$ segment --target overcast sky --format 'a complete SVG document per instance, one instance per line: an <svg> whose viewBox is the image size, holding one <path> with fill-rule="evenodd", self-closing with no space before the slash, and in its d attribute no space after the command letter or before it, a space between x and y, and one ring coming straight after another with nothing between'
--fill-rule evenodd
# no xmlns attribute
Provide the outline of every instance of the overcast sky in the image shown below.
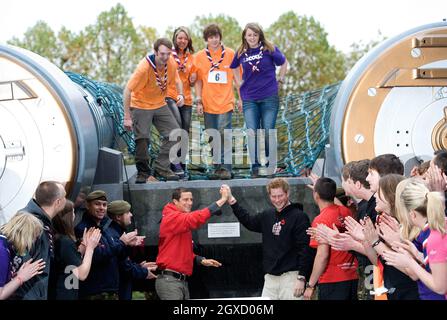
<svg viewBox="0 0 447 320"><path fill-rule="evenodd" d="M347 0L194 0L187 1L183 0L156 1L152 0L69 0L2 0L0 6L0 43L3 43L15 36L21 38L24 32L39 20L44 20L57 32L63 25L73 31L80 31L86 26L95 22L99 13L109 9L117 3L122 3L132 18L135 25L143 25L155 27L162 36L169 25L175 26L191 24L197 15L203 15L224 13L237 19L242 27L248 22L259 22L265 29L283 13L293 9L298 15L312 16L322 24L328 34L329 41L339 49L348 52L351 44L360 40L367 42L377 38L379 29L386 37L391 37L418 26L441 21L447 17L447 0L381 0L369 1L359 0L355 1Z"/></svg>

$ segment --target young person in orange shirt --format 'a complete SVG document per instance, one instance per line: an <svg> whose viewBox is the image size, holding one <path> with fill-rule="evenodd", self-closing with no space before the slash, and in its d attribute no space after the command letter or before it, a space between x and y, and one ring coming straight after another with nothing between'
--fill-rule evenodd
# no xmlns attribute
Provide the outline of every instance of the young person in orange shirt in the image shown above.
<svg viewBox="0 0 447 320"><path fill-rule="evenodd" d="M174 129L181 129L166 103L167 86L175 84L177 89L177 104L181 107L184 103L183 87L175 65L170 59L172 43L169 39L161 38L154 42L154 53L142 59L130 79L124 91L124 127L128 130L133 130L135 135L136 151L135 159L138 172L137 174L136 183L145 183L152 178L150 172L148 147L150 143L152 123L156 127L162 137L159 154L155 162L155 174L167 180L178 180L179 178L170 168L171 160L168 155L172 147L178 148L176 141L169 141L169 136Z"/></svg>
<svg viewBox="0 0 447 320"><path fill-rule="evenodd" d="M212 143L213 154L214 174L209 177L213 179L231 179L232 175L232 149L231 145L232 139L230 132L224 135L224 130L232 128L231 123L234 104L233 77L233 73L229 67L234 57L234 50L225 47L222 43L222 32L218 25L214 24L210 24L203 30L203 38L207 43L207 47L198 52L195 58L195 63L197 70L198 78L196 86L197 102L197 110L199 115L204 115L205 130L216 129L220 135L220 155L217 140ZM211 136L210 143L213 139Z"/></svg>
<svg viewBox="0 0 447 320"><path fill-rule="evenodd" d="M173 44L172 53L170 60L176 65L179 76L183 86L183 90L185 101L183 106L178 106L176 99L178 95L175 84L169 85L166 101L168 105L184 133L184 150L188 150L189 140L189 132L191 124L192 106L193 100L191 90L197 79L197 75L194 64L194 58L193 56L194 50L191 37L188 28L182 26L175 29L172 40ZM181 177L184 176L184 170L186 170L185 161L186 154L180 154L180 149L178 156L181 156L181 163L173 166L174 172Z"/></svg>

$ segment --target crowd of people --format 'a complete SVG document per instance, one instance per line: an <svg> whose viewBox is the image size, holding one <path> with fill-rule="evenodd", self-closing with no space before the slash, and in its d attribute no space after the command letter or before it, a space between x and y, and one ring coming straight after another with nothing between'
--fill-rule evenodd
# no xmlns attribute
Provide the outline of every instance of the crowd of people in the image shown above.
<svg viewBox="0 0 447 320"><path fill-rule="evenodd" d="M155 286L158 297L164 300L178 300L189 299L188 279L192 274L194 264L210 267L222 267L222 262L195 255L192 231L204 225L212 215L221 216L223 205L228 205L236 218L248 231L262 233L262 246L264 278L262 297L273 299L312 299L317 295L319 300L355 300L359 298L383 300L445 300L447 296L447 250L445 193L447 189L447 151L437 153L430 162L412 170L410 178L403 176L404 168L399 158L391 154L380 155L370 160L351 161L344 166L341 174L344 197L340 197L335 180L310 174L313 199L320 212L311 222L302 205L290 202L290 186L285 178L276 178L269 181L266 187L271 206L258 213L250 212L237 199L228 185L222 184L219 191L221 197L206 208L193 211L193 192L182 187L173 190L172 199L163 209L160 224L157 261L136 263L130 256L130 248L143 244L144 236L139 236L137 230L127 231L132 222L131 204L123 200L108 201L108 195L102 190L91 191L85 199L85 208L79 211L76 225L74 204L67 199L63 184L53 181L42 182L36 190L34 198L6 224L0 227L0 298L36 300L52 299L73 300L132 299L132 284L133 280L156 279Z"/></svg>

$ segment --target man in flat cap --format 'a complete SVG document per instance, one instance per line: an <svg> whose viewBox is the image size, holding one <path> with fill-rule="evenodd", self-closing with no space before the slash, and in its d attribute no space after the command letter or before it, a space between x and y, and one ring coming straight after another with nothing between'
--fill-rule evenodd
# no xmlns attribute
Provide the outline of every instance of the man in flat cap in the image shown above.
<svg viewBox="0 0 447 320"><path fill-rule="evenodd" d="M119 300L132 300L132 280L153 279L157 277L151 272L157 269L155 262L144 262L140 264L136 263L130 259L128 252L123 259L119 261ZM112 220L110 227L111 232L115 232L115 237L118 238L126 231L127 227L131 225L132 214L130 210L131 206L129 203L123 200L116 200L109 203L107 210L107 214ZM143 241L145 237L140 237L141 241Z"/></svg>
<svg viewBox="0 0 447 320"><path fill-rule="evenodd" d="M115 233L109 228L112 221L106 214L107 208L107 194L101 190L95 190L87 195L86 200L86 207L81 220L75 228L75 234L78 239L82 239L84 232L92 227L101 229L102 233L99 245L95 248L92 261L90 273L87 279L80 283L79 292L80 299L98 300L111 299L118 300L119 278L119 258L126 255L126 245L133 245L137 242L136 233L124 233L119 237L115 237Z"/></svg>

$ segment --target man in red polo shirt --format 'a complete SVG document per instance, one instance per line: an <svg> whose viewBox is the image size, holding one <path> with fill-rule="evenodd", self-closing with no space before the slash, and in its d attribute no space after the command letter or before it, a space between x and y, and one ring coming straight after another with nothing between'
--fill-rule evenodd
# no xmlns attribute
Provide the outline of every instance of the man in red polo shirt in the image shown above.
<svg viewBox="0 0 447 320"><path fill-rule="evenodd" d="M319 289L318 300L357 300L358 276L356 270L358 265L356 257L349 252L333 250L327 243L320 243L311 238L310 246L317 249L312 271L304 295L304 299L310 299L314 292L315 287L318 283ZM352 213L348 208L334 204L334 200L336 193L336 184L332 179L326 178L319 178L314 186L313 193L314 200L320 209L320 214L312 221L312 227L315 228L320 224L324 224L331 228L335 225L341 233L344 231L344 218Z"/></svg>
<svg viewBox="0 0 447 320"><path fill-rule="evenodd" d="M221 263L215 260L198 256L193 253L193 249L192 230L197 229L205 223L213 215L221 215L220 208L228 201L228 193L221 192L221 198L206 208L200 210L192 211L193 199L192 192L183 188L178 188L174 190L172 197L172 202L166 205L163 210L159 238L159 252L156 261L160 273L156 281L156 290L158 295L161 300L182 300L189 299L189 294L187 278L192 275L194 261L204 266L220 267Z"/></svg>

